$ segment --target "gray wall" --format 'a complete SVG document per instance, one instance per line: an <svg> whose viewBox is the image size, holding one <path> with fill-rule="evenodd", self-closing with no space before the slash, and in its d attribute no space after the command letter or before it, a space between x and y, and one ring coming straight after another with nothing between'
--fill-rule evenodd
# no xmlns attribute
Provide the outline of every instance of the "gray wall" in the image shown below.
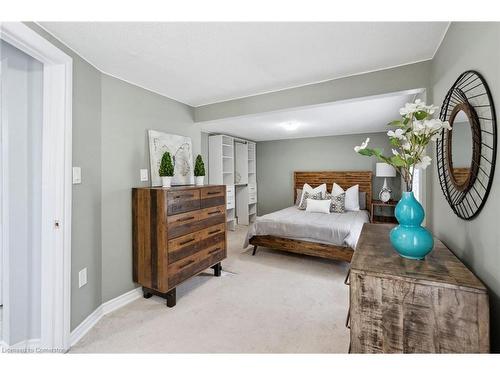
<svg viewBox="0 0 500 375"><path fill-rule="evenodd" d="M404 90L420 88L428 88L430 73L431 61L426 61L394 68L342 78L275 92L222 102L194 108L195 120L198 122L278 110L289 108L320 104L349 99L395 92Z"/></svg>
<svg viewBox="0 0 500 375"><path fill-rule="evenodd" d="M359 145L368 137L370 137L370 146L384 149L386 155L392 152L385 133L363 134L295 139L257 142L257 171L258 193L258 214L261 215L293 205L293 171L369 170L373 171L375 176L375 159L362 156L353 151L354 146ZM393 194L397 199L400 195L400 179L396 178L388 178L388 182L393 190ZM383 178L373 177L373 193L376 198L383 183Z"/></svg>
<svg viewBox="0 0 500 375"><path fill-rule="evenodd" d="M148 186L149 183L140 182L139 169L149 167L149 160L147 130L152 129L169 133L184 135L192 138L194 158L200 151L200 132L193 122L191 108L185 105L108 76L102 74L102 189L102 301L106 302L136 287L132 281L131 186Z"/></svg>
<svg viewBox="0 0 500 375"><path fill-rule="evenodd" d="M487 203L478 217L470 221L464 221L455 216L445 200L440 188L437 176L436 163L433 163L432 186L432 202L429 211L433 233L438 237L464 261L489 288L490 296L490 312L492 328L492 347L494 351L500 352L500 232L498 228L498 209L500 205L500 179L497 166L496 176ZM435 104L440 105L447 91L462 72L469 69L474 69L481 73L489 84L497 112L500 107L499 95L500 79L500 23L465 23L459 22L451 25L433 61L432 68L432 97Z"/></svg>
<svg viewBox="0 0 500 375"><path fill-rule="evenodd" d="M101 73L34 23L25 23L32 29L73 58L73 99L72 103L73 115L73 165L82 167L82 184L73 186L72 195L72 240L71 279L71 329L75 328L80 323L102 303L101 292L101 153L101 91L100 87ZM78 273L83 267L88 267L88 284L78 289Z"/></svg>
<svg viewBox="0 0 500 375"><path fill-rule="evenodd" d="M75 328L101 304L136 287L132 281L130 192L132 187L144 184L139 181L139 169L149 167L147 156L148 151L146 129L154 129L192 137L194 155L200 152L200 131L193 122L193 111L190 107L103 74L34 23L25 24L73 58L73 165L82 167L82 184L73 185L71 293L71 329ZM78 273L83 267L88 267L88 284L78 289Z"/></svg>

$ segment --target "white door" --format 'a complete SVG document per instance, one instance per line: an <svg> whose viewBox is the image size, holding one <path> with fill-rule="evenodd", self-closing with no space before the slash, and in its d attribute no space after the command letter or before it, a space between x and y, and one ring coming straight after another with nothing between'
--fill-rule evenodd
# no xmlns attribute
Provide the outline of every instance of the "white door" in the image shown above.
<svg viewBox="0 0 500 375"><path fill-rule="evenodd" d="M31 56L4 41L0 41L1 54L6 63L2 64L2 209L2 227L3 271L9 276L2 279L5 286L3 298L4 305L2 309L7 327L3 339L10 345L41 339L41 258L42 184L43 100L43 64Z"/></svg>
<svg viewBox="0 0 500 375"><path fill-rule="evenodd" d="M2 164L5 159L4 151L4 143L3 139L4 133L4 125L5 121L4 117L5 111L3 107L4 103L3 95L5 90L4 91L3 86L2 71L5 71L4 64L6 67L6 59L1 59L0 55L0 306L3 306L3 254L4 248L3 244L4 240L3 226L4 228L3 207L3 186L5 179L3 173L3 164ZM0 315L0 325L3 318ZM0 341L3 339L0 337Z"/></svg>

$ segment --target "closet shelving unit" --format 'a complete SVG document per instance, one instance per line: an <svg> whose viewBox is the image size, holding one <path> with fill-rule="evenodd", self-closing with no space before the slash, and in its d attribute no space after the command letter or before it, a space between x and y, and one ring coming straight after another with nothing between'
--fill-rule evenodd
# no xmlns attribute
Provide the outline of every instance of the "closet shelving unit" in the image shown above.
<svg viewBox="0 0 500 375"><path fill-rule="evenodd" d="M227 205L228 229L234 230L236 223L243 225L248 225L254 221L257 215L257 191L256 168L256 143L250 141L225 135L209 135L209 182L212 184L225 184L227 191Z"/></svg>
<svg viewBox="0 0 500 375"><path fill-rule="evenodd" d="M250 223L254 222L257 215L257 193L256 170L256 144L253 142L248 142L248 203L249 207L248 209L249 221Z"/></svg>
<svg viewBox="0 0 500 375"><path fill-rule="evenodd" d="M234 177L235 173L234 154L234 141L233 137L222 135L209 136L209 184L226 185L226 206L227 226L229 230L234 230L236 225Z"/></svg>

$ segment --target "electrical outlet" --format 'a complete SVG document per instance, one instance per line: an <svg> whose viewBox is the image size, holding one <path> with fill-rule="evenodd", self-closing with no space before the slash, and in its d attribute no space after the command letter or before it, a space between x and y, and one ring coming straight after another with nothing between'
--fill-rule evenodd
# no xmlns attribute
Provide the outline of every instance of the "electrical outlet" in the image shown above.
<svg viewBox="0 0 500 375"><path fill-rule="evenodd" d="M87 284L87 268L85 268L81 270L79 272L79 288Z"/></svg>
<svg viewBox="0 0 500 375"><path fill-rule="evenodd" d="M148 181L149 177L148 179L148 169L140 169L140 180L143 181Z"/></svg>

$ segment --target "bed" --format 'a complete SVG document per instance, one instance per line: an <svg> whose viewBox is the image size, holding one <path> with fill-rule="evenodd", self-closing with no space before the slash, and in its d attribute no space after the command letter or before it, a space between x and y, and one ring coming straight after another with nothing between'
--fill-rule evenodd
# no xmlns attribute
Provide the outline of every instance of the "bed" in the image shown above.
<svg viewBox="0 0 500 375"><path fill-rule="evenodd" d="M369 222L369 212L365 210L340 214L331 213L327 215L318 213L312 213L299 210L295 205L257 218L249 229L244 246L254 245L253 256L259 246L325 258L350 262L362 227L365 222ZM327 171L325 172L294 172L293 197L296 202L297 189L301 189L305 183L315 187L324 183L328 185L326 190L330 191L334 182L345 189L358 183L360 192L366 193L365 206L368 210L371 206L372 194L372 171Z"/></svg>

